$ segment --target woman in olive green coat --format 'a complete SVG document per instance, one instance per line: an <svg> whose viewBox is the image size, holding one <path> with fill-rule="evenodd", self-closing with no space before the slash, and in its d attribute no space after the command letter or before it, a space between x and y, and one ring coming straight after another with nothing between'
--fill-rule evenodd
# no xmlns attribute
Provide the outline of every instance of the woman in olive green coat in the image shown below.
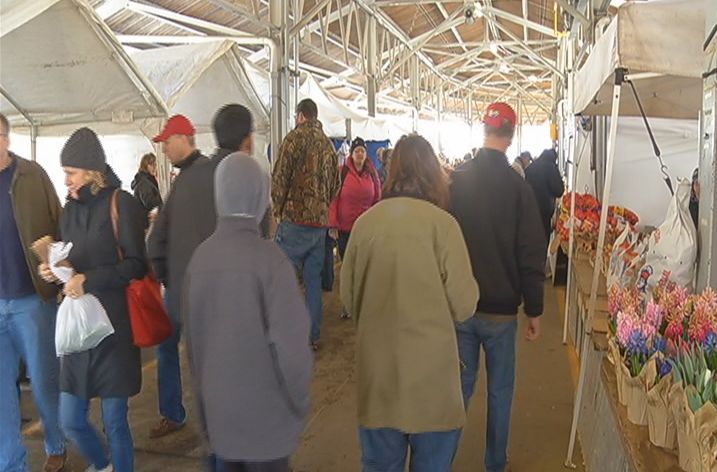
<svg viewBox="0 0 717 472"><path fill-rule="evenodd" d="M460 366L454 323L468 319L475 311L479 293L472 271L468 253L459 225L445 209L448 201L448 189L446 177L430 144L421 136L411 135L400 140L396 146L383 200L358 219L351 235L341 273L341 298L345 306L356 317L358 328L358 354L359 422L364 472L403 470L407 449L411 448L411 471L448 472L457 446L458 432L465 422L465 411L461 395Z"/></svg>

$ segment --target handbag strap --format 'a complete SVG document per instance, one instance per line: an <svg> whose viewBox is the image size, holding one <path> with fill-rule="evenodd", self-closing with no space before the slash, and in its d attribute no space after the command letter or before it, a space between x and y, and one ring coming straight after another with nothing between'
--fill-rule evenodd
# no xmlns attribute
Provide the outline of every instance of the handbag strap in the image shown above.
<svg viewBox="0 0 717 472"><path fill-rule="evenodd" d="M119 242L119 227L118 229L119 221L118 198L119 189L115 189L112 194L110 204L110 214L114 237L115 237L116 247L118 255L120 261L124 259L123 254Z"/></svg>

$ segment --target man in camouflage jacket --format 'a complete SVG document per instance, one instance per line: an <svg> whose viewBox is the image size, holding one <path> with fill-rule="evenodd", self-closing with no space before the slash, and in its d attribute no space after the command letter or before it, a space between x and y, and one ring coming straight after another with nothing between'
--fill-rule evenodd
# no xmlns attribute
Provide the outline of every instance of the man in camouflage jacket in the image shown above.
<svg viewBox="0 0 717 472"><path fill-rule="evenodd" d="M321 287L321 271L323 266L325 237L328 223L328 209L339 188L338 159L332 144L326 136L318 119L318 108L311 99L304 99L297 105L297 126L285 138L280 148L272 176L272 197L274 216L279 224L275 240L303 275L306 301L312 320L310 342L314 350L318 348L322 312Z"/></svg>

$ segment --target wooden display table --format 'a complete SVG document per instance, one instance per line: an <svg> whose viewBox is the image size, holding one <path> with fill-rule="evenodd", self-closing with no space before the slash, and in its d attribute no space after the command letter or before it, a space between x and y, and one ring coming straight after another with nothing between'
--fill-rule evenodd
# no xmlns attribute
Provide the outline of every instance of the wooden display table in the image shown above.
<svg viewBox="0 0 717 472"><path fill-rule="evenodd" d="M627 409L618 403L617 388L614 368L608 361L602 348L607 346L603 335L598 335L593 338L596 349L591 349L584 363L586 370L585 388L578 429L586 472L680 472L677 455L650 444L647 426L635 426L627 420Z"/></svg>

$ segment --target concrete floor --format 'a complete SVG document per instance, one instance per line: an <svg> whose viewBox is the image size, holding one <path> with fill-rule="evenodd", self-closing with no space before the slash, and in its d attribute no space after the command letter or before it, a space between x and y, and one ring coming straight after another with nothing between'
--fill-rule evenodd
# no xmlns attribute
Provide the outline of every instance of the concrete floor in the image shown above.
<svg viewBox="0 0 717 472"><path fill-rule="evenodd" d="M546 313L543 319L541 339L533 344L523 340L522 325L518 345L518 373L513 412L510 461L513 472L555 472L563 470L571 420L575 369L571 348L561 345L564 290L546 285ZM313 407L302 442L292 461L294 472L351 472L360 470L360 457L356 421L356 391L354 361L354 322L337 319L340 308L336 289L325 297L325 315L321 348L316 357L315 374L312 389ZM156 402L156 366L150 353L145 353L144 382L142 393L131 400L130 417L136 447L136 471L141 472L185 472L202 470L202 446L194 428L196 422L191 416L185 429L166 438L151 441L146 433L158 418ZM483 470L483 452L485 440L485 376L481 375L469 412L469 419L452 472L478 472ZM44 460L41 431L38 423L30 421L24 428L31 472L40 471ZM32 419L37 419L30 394L25 392L23 396L23 415ZM84 461L72 451L67 472L84 471ZM192 395L185 388L185 405L192 411ZM99 425L98 406L93 406L94 421ZM574 462L582 463L578 444Z"/></svg>

